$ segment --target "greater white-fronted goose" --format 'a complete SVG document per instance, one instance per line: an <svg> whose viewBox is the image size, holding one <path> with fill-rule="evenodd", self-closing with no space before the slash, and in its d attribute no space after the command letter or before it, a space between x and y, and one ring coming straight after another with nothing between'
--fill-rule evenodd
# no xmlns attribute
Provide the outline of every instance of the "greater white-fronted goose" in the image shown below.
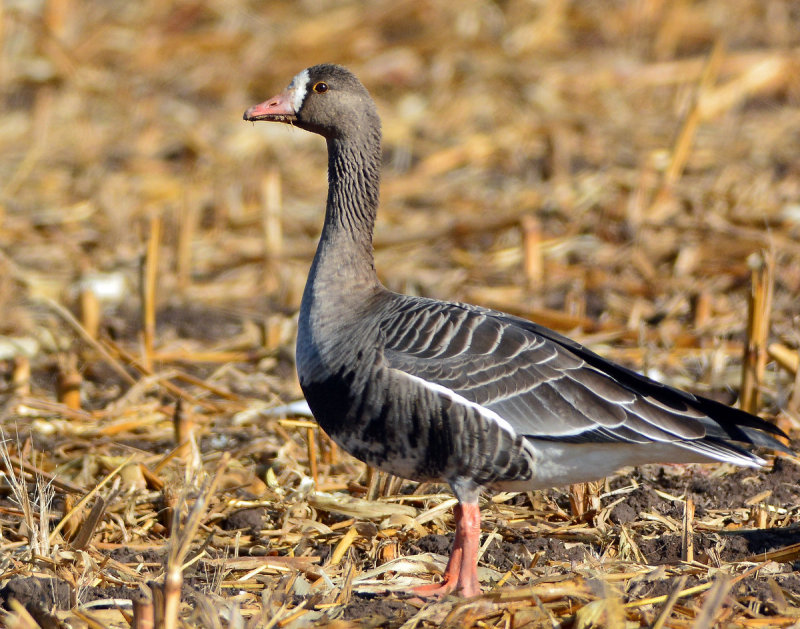
<svg viewBox="0 0 800 629"><path fill-rule="evenodd" d="M743 411L656 382L601 357L581 345L530 321L484 308L392 293L381 285L374 269L372 239L379 194L381 159L381 122L369 93L348 69L334 65L317 65L297 74L283 93L245 111L244 120L283 122L324 136L328 150L328 192L324 225L301 302L296 357L300 383L314 416L326 433L349 453L375 467L409 479L448 482L459 502L455 510L455 541L442 582L417 588L417 594L439 596L455 591L467 597L481 592L476 571L480 526L478 496L481 489L532 490L602 478L623 466L660 462L727 462L756 468L765 462L747 448L754 445L789 451L771 435L786 436L773 425Z"/></svg>

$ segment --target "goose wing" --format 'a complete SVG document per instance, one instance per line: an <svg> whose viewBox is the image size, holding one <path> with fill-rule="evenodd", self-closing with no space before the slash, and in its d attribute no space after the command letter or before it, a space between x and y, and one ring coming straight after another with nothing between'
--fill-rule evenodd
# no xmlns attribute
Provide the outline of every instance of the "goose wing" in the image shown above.
<svg viewBox="0 0 800 629"><path fill-rule="evenodd" d="M384 321L384 356L389 365L437 387L442 387L504 419L518 434L537 439L578 442L674 442L716 459L741 461L743 454L751 463L758 458L728 442L731 440L786 450L784 446L766 433L782 434L779 429L743 411L663 385L609 361L561 335L523 319L475 306L415 298L400 298Z"/></svg>

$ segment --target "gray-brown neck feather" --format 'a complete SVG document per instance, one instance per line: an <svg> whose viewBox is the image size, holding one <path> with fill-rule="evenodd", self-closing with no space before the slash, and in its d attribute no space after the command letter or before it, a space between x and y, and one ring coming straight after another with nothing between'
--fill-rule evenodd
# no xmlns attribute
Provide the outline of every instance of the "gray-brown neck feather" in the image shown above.
<svg viewBox="0 0 800 629"><path fill-rule="evenodd" d="M380 128L369 123L365 128L353 130L346 138L328 138L328 180L329 184L325 220L312 272L317 282L334 283L337 293L377 284L377 278L374 267L372 236L379 199L380 173Z"/></svg>
<svg viewBox="0 0 800 629"><path fill-rule="evenodd" d="M366 119L360 128L351 127L352 131L347 137L328 139L329 163L329 188L324 226L303 296L300 313L298 343L298 358L325 350L317 344L317 339L335 342L338 335L334 330L343 330L369 306L373 297L382 290L375 271L372 244L372 234L379 198L380 172L380 125ZM297 367L302 368L300 359Z"/></svg>

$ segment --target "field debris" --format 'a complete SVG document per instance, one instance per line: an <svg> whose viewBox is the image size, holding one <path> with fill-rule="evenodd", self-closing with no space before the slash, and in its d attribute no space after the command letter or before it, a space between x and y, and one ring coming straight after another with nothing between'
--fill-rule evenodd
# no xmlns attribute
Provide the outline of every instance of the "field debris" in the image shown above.
<svg viewBox="0 0 800 629"><path fill-rule="evenodd" d="M763 471L717 466L647 466L587 485L483 496L479 597L427 602L408 596L408 588L440 578L452 539L452 497L444 486L412 483L368 469L338 449L310 420L293 368L297 308L321 225L326 186L324 145L317 138L283 126L243 124L243 109L278 91L302 68L321 62L345 63L356 71L377 101L384 125L384 172L375 266L391 290L482 304L534 319L659 380L759 412L797 439L800 422L800 37L796 5L781 1L705 0L694 2L431 2L426 0L116 3L7 2L0 11L0 312L0 624L17 629L76 627L348 628L521 627L797 627L800 616L800 458L770 455Z"/></svg>

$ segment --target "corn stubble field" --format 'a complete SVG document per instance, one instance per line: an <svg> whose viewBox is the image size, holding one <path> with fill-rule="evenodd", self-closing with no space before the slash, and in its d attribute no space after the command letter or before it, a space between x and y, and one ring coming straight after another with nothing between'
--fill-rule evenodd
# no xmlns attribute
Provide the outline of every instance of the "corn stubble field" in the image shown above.
<svg viewBox="0 0 800 629"><path fill-rule="evenodd" d="M403 595L411 586L439 578L452 537L452 497L443 486L386 478L337 450L309 419L284 406L301 398L292 363L296 311L323 217L326 156L322 139L281 125L242 123L243 109L280 91L297 71L319 62L342 62L354 69L377 100L384 124L384 178L375 257L382 280L393 290L478 303L536 319L616 360L676 386L751 408L796 436L800 417L798 346L800 342L800 12L790 0L440 2L420 0L101 2L5 2L0 10L0 361L3 442L0 505L0 594L8 627L148 627L257 627L762 627L798 627L800 615L800 466L782 454L761 471L718 466L646 466L597 483L523 494L486 495L483 502L482 597L422 603Z"/></svg>

